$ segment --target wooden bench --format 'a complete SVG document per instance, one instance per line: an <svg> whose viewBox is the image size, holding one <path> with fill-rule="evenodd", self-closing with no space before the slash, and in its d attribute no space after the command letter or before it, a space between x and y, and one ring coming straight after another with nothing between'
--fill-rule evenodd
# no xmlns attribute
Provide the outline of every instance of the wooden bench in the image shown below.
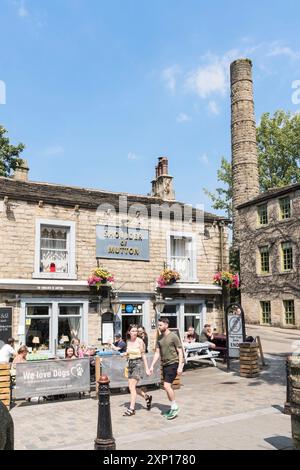
<svg viewBox="0 0 300 470"><path fill-rule="evenodd" d="M209 344L207 343L185 343L183 344L184 348L185 360L186 363L191 362L199 362L203 359L209 359L216 368L217 365L215 359L215 358L219 356L220 352L218 351L213 350L209 349Z"/></svg>

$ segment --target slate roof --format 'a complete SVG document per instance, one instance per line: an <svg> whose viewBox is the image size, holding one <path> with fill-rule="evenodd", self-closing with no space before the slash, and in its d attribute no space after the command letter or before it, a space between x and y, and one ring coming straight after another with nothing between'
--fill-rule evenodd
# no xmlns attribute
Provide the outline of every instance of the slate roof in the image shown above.
<svg viewBox="0 0 300 470"><path fill-rule="evenodd" d="M289 193L300 189L300 183L295 183L293 184L278 188L273 188L264 192L260 194L256 197L238 206L237 205L237 209L240 209L266 201L273 198L283 196Z"/></svg>
<svg viewBox="0 0 300 470"><path fill-rule="evenodd" d="M146 205L149 215L151 204L167 204L171 207L175 202L183 207L185 204L178 201L165 201L157 197L112 192L104 190L99 190L41 182L23 181L18 180L8 177L0 177L0 197L6 196L10 199L19 200L35 203L42 201L46 204L59 205L67 207L73 207L78 204L80 208L91 209L96 209L101 204L107 203L113 205L118 212L119 196L126 196L127 200L128 208L135 203ZM208 212L204 212L204 218L205 222L222 221L227 224L231 221L224 217L213 214ZM196 208L193 208L193 219L195 219L196 212Z"/></svg>

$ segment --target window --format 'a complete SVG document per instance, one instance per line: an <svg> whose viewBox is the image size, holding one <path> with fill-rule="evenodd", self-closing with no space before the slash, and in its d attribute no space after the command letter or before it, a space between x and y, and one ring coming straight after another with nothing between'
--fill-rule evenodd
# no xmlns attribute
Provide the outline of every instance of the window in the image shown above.
<svg viewBox="0 0 300 470"><path fill-rule="evenodd" d="M177 305L165 305L164 308L163 312L161 315L162 318L168 318L169 320L169 327L172 328L176 328L178 327L177 320Z"/></svg>
<svg viewBox="0 0 300 470"><path fill-rule="evenodd" d="M69 245L68 247L69 232L70 228L41 225L40 252L40 272L49 272L68 273Z"/></svg>
<svg viewBox="0 0 300 470"><path fill-rule="evenodd" d="M60 303L59 307L58 326L58 330L57 341L58 349L65 349L66 344L70 343L73 339L79 339L81 336L81 310L79 305L61 305Z"/></svg>
<svg viewBox="0 0 300 470"><path fill-rule="evenodd" d="M181 281L185 281L192 280L194 277L195 267L194 269L195 256L193 248L193 238L191 237L180 235L170 235L170 243L169 262L171 269L175 270L179 272Z"/></svg>
<svg viewBox="0 0 300 470"><path fill-rule="evenodd" d="M259 225L267 225L268 223L268 217L267 204L263 204L259 206L258 207L258 215Z"/></svg>
<svg viewBox="0 0 300 470"><path fill-rule="evenodd" d="M287 219L291 217L291 210L290 199L289 197L286 197L279 199L280 209L280 217L282 220Z"/></svg>
<svg viewBox="0 0 300 470"><path fill-rule="evenodd" d="M37 302L33 299L29 301L22 301L22 317L25 324L25 332L20 337L21 342L26 344L30 348L40 351L50 351L54 354L59 351L59 356L63 357L63 350L73 339L77 339L82 342L87 342L87 323L88 301L80 302L73 302L73 300L56 300L50 299L46 302L41 301Z"/></svg>
<svg viewBox="0 0 300 470"><path fill-rule="evenodd" d="M265 324L271 324L271 305L270 301L262 301L261 303L260 301L261 307L261 313L262 323Z"/></svg>
<svg viewBox="0 0 300 470"><path fill-rule="evenodd" d="M270 266L269 251L269 247L267 246L262 246L264 247L260 247L260 261L261 273L264 274L269 273L270 271Z"/></svg>
<svg viewBox="0 0 300 470"><path fill-rule="evenodd" d="M200 311L201 313L201 305L197 304L185 304L184 307L184 332L185 334L191 325L194 329L197 336L200 337L202 326L202 321Z"/></svg>
<svg viewBox="0 0 300 470"><path fill-rule="evenodd" d="M282 252L282 259L283 271L289 271L293 269L293 252L292 245L290 242L286 242L281 244Z"/></svg>
<svg viewBox="0 0 300 470"><path fill-rule="evenodd" d="M43 220L36 221L36 244L35 267L34 277L45 278L59 278L57 279L69 278L76 279L75 266L75 223L71 222L56 220Z"/></svg>
<svg viewBox="0 0 300 470"><path fill-rule="evenodd" d="M285 300L283 301L285 312L285 324L290 325L295 325L295 315L294 304L294 300Z"/></svg>
<svg viewBox="0 0 300 470"><path fill-rule="evenodd" d="M25 332L26 336L25 341L27 346L33 349L45 350L49 350L50 338L50 305L27 305L26 313L25 326Z"/></svg>

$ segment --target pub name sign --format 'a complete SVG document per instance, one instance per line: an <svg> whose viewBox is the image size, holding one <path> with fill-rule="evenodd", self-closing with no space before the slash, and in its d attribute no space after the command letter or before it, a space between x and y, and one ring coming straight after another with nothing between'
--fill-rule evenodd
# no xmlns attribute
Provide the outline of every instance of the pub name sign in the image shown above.
<svg viewBox="0 0 300 470"><path fill-rule="evenodd" d="M103 225L96 225L96 257L101 258L119 259L130 260L149 261L149 231L144 229L134 228Z"/></svg>

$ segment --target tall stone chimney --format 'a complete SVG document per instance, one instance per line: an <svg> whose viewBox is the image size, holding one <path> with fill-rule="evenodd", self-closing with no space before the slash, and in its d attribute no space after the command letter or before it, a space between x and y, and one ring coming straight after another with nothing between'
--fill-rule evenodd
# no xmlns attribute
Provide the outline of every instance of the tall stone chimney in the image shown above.
<svg viewBox="0 0 300 470"><path fill-rule="evenodd" d="M155 168L155 172L156 174L155 178L152 182L152 191L151 195L153 196L162 198L164 200L171 200L171 201L175 200L175 193L173 187L173 177L168 174L168 157L158 157L158 164Z"/></svg>
<svg viewBox="0 0 300 470"><path fill-rule="evenodd" d="M238 240L238 236L239 226L237 206L253 198L259 194L258 159L258 155L256 137L256 126L254 110L252 71L252 62L248 59L238 59L232 63L230 68L231 80L231 127L232 149L232 165L233 187L233 239L234 245Z"/></svg>
<svg viewBox="0 0 300 470"><path fill-rule="evenodd" d="M21 160L21 161L16 168L13 175L13 179L20 181L28 181L28 177L29 169L27 160Z"/></svg>

